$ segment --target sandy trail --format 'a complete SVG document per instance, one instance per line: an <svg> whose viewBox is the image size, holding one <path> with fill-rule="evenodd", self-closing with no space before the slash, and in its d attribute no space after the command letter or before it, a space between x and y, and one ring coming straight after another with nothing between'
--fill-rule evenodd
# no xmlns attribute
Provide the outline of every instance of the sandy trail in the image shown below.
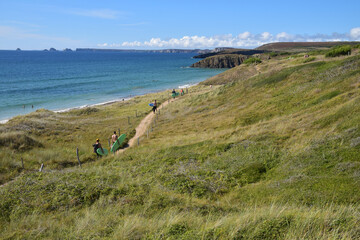
<svg viewBox="0 0 360 240"><path fill-rule="evenodd" d="M129 140L128 145L126 148L118 150L116 153L118 154L125 151L126 150L131 147L136 145L138 137L141 137L144 133L145 135L146 130L153 120L153 118L157 115L152 112L150 112L140 123L136 128L136 132L135 136L131 139ZM167 100L163 103L157 108L158 110L161 109L167 105L169 104L167 103L174 101L173 99L169 101ZM16 180L17 176L16 178L12 180L1 185L0 184L0 188L3 187Z"/></svg>
<svg viewBox="0 0 360 240"><path fill-rule="evenodd" d="M136 128L136 133L134 137L129 140L128 145L126 148L121 149L116 152L118 154L123 152L129 148L134 146L137 145L137 139L146 133L147 128L148 128L156 115L152 112L150 112L140 123ZM165 102L160 105L157 109L158 110L159 110L166 106L169 102L167 99ZM175 100L170 100L170 102L174 101Z"/></svg>

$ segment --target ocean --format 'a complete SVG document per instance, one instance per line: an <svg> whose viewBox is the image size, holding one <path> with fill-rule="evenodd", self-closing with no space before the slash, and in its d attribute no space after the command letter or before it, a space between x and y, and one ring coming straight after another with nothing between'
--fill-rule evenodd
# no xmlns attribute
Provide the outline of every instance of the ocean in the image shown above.
<svg viewBox="0 0 360 240"><path fill-rule="evenodd" d="M29 113L38 109L43 108L54 111L61 111L73 108L88 106L129 98L133 96L196 84L223 71L219 69L207 69L189 68L189 66L198 60L191 58L196 54L190 53L158 53L136 52L52 52L39 51L0 51L0 122L4 122L12 117Z"/></svg>

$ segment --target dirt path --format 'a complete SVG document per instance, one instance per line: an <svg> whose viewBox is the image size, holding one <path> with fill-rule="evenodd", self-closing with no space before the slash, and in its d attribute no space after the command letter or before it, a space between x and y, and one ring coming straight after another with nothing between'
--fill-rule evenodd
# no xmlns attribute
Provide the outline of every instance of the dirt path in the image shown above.
<svg viewBox="0 0 360 240"><path fill-rule="evenodd" d="M156 115L152 112L151 112L144 118L136 128L136 133L134 137L129 140L128 145L126 148L121 149L116 152L118 154L123 152L129 148L135 146L137 143L137 139L146 133L147 128L148 128ZM159 110L166 106L169 102L169 101L166 100L165 102L160 105L157 109ZM170 102L171 102L175 100L170 100Z"/></svg>
<svg viewBox="0 0 360 240"><path fill-rule="evenodd" d="M126 148L118 150L117 153L118 154L125 151L126 150L131 147L135 146L137 144L136 140L137 142L138 137L140 137L144 134L145 134L148 127L151 123L156 115L152 112L151 112L144 118L136 128L136 133L134 137L129 140L128 145ZM167 100L163 103L157 108L159 110L166 106L169 102L173 102L175 100L171 99L173 100L167 101ZM0 184L0 188L4 187L10 183L16 180L17 176L16 178L1 185Z"/></svg>

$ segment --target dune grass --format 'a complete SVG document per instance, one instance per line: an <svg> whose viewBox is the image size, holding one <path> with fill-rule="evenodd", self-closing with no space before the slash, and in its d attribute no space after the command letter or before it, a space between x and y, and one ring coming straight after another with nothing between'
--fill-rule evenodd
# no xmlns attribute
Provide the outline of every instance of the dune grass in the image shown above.
<svg viewBox="0 0 360 240"><path fill-rule="evenodd" d="M77 164L72 147L79 145L84 160L88 153L91 160L91 142L98 136L108 137L113 130L112 123L120 121L127 131L131 131L134 125L127 125L127 115L137 109L149 110L147 104L151 98L166 99L167 93L136 98L132 101L99 108L59 114L44 111L9 123L1 131L6 135L8 131L22 132L43 145L11 156L35 156L50 163L52 167L62 171L23 173L14 181L0 188L0 238L20 239L24 238L109 239L358 239L360 235L359 192L360 180L360 95L360 56L325 59L318 56L312 62L286 58L266 60L256 66L239 66L190 89L189 93L166 106L157 117L156 123L150 126L150 135L141 137L139 146L129 149L122 154L105 158L86 164L82 168L60 165L67 161ZM5 164L17 166L19 161L7 161ZM49 148L56 141L60 146L56 150ZM11 153L11 146L1 148ZM48 126L52 126L53 130L48 134ZM90 126L96 126L94 131L89 130ZM133 124L140 121L140 116Z"/></svg>

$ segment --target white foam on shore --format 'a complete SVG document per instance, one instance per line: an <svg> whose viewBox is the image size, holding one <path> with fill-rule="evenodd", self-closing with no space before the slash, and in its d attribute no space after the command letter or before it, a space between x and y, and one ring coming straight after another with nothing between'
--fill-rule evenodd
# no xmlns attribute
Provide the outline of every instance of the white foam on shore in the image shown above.
<svg viewBox="0 0 360 240"><path fill-rule="evenodd" d="M198 83L194 83L196 84L187 84L179 86L178 87L179 89L190 88L190 87L198 85Z"/></svg>
<svg viewBox="0 0 360 240"><path fill-rule="evenodd" d="M4 124L8 122L9 120L10 119L6 119L4 120L0 120L0 124Z"/></svg>
<svg viewBox="0 0 360 240"><path fill-rule="evenodd" d="M62 109L53 111L53 112L58 113L66 112L77 109L82 109L87 107L91 107L98 106L106 105L118 102L126 101L132 99L130 98L123 98L121 99L117 99L104 102L100 103L93 104L89 105L84 105L77 107Z"/></svg>

